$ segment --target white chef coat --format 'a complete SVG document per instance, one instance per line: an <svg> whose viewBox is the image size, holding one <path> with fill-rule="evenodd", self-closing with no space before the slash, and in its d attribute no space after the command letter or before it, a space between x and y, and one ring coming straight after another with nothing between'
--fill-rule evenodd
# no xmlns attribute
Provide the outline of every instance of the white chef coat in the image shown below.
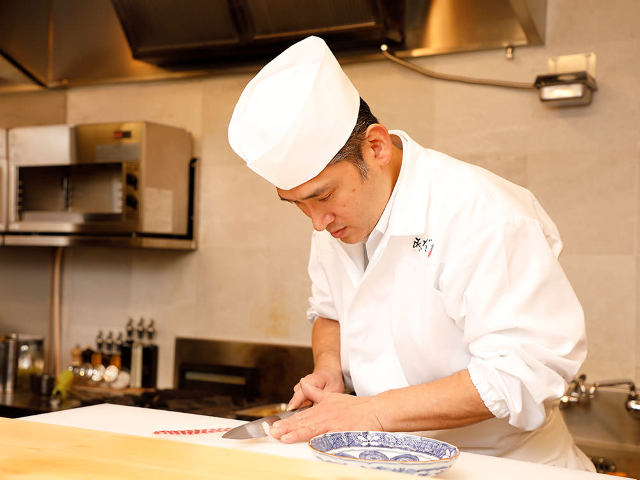
<svg viewBox="0 0 640 480"><path fill-rule="evenodd" d="M557 409L557 401L587 355L583 311L557 259L563 245L555 225L530 192L485 170L420 146L401 131L390 131L403 141L403 158L386 229L364 273L361 245L346 245L325 231L313 233L309 266L312 288L308 318L312 321L319 316L340 321L341 361L346 384L365 397L391 389L426 383L467 368L482 400L496 418L465 427L428 433L469 451L576 468L592 469L591 463L576 447Z"/></svg>

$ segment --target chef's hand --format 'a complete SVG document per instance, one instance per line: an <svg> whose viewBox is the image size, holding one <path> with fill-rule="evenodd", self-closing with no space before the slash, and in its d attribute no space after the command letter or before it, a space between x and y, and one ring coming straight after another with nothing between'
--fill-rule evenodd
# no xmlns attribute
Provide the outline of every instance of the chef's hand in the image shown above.
<svg viewBox="0 0 640 480"><path fill-rule="evenodd" d="M301 386L303 381L321 390L328 392L344 393L344 384L341 370L336 372L326 369L319 369L301 379L294 387L294 394L288 404L287 410L295 409L312 403L311 399L308 398Z"/></svg>
<svg viewBox="0 0 640 480"><path fill-rule="evenodd" d="M291 443L306 441L315 436L330 431L369 430L384 430L376 415L375 397L358 397L341 393L330 392L321 389L302 379L300 383L300 388L305 398L314 403L313 407L297 413L290 417L276 422L271 426L270 435L284 443Z"/></svg>

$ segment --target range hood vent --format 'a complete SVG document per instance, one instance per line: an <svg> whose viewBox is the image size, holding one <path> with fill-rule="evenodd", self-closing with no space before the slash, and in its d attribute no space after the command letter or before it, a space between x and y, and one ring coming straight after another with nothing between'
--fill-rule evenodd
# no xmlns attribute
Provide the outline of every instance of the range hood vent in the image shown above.
<svg viewBox="0 0 640 480"><path fill-rule="evenodd" d="M337 50L376 47L388 40L387 32L397 32L401 26L404 6L402 2L374 0L189 0L178 2L171 0L111 0L124 30L134 58L160 65L246 61L271 57L293 43L309 35L320 35Z"/></svg>
<svg viewBox="0 0 640 480"><path fill-rule="evenodd" d="M254 71L286 47L311 34L324 38L342 62L383 59L378 47L385 42L397 56L404 57L542 44L544 40L547 0L168 0L29 0L0 0L0 92L16 91L17 87L47 88L204 75L220 70L239 69Z"/></svg>

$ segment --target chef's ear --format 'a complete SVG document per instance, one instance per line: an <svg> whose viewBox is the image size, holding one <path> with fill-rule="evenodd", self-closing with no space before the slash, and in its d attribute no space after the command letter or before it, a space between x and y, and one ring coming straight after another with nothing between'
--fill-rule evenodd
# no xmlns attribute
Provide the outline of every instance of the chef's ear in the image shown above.
<svg viewBox="0 0 640 480"><path fill-rule="evenodd" d="M380 124L371 124L367 129L365 135L366 144L379 166L384 166L388 164L391 159L392 149L392 143L391 138L386 127Z"/></svg>

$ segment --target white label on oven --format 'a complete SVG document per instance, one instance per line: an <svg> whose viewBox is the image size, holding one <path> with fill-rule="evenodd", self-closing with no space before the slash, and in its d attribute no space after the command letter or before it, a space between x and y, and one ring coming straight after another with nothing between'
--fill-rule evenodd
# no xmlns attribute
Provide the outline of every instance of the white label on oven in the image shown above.
<svg viewBox="0 0 640 480"><path fill-rule="evenodd" d="M144 203L143 207L144 211L144 231L151 233L172 233L173 229L173 193L171 190L148 187L144 189Z"/></svg>
<svg viewBox="0 0 640 480"><path fill-rule="evenodd" d="M132 162L139 161L141 145L138 141L134 143L120 143L100 144L95 146L95 162Z"/></svg>

